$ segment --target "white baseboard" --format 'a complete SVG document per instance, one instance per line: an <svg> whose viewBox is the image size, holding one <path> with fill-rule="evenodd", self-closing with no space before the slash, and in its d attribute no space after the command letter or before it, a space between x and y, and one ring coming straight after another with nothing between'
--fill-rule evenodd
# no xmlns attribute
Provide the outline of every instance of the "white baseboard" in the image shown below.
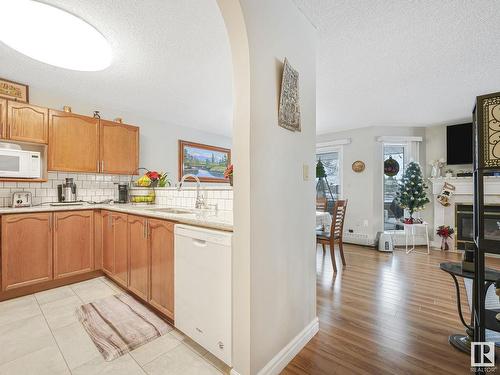
<svg viewBox="0 0 500 375"><path fill-rule="evenodd" d="M317 317L311 322L296 336L275 356L256 374L259 375L272 375L279 374L288 364L316 334L319 330L319 321ZM233 375L237 375L237 373L230 372Z"/></svg>

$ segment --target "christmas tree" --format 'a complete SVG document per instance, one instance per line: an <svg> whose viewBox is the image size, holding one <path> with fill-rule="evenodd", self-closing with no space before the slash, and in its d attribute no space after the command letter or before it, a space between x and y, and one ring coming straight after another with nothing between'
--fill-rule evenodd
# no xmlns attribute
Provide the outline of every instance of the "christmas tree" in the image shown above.
<svg viewBox="0 0 500 375"><path fill-rule="evenodd" d="M423 210L425 206L429 201L425 190L427 187L423 181L422 173L419 164L415 162L410 162L407 166L401 181L399 184L399 191L397 192L396 199L397 204L401 207L408 210L410 214L410 218L413 219L414 212Z"/></svg>
<svg viewBox="0 0 500 375"><path fill-rule="evenodd" d="M323 163L322 163L321 159L319 159L316 166L316 178L322 178L327 176L326 173Z"/></svg>

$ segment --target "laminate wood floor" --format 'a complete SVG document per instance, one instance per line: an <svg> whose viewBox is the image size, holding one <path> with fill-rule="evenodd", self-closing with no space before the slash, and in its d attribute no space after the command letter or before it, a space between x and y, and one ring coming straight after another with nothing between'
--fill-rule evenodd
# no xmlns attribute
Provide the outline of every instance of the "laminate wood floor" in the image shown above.
<svg viewBox="0 0 500 375"><path fill-rule="evenodd" d="M320 323L320 331L284 370L284 374L470 374L470 357L452 347L448 342L449 334L465 332L458 317L454 284L450 276L439 269L439 263L447 260L460 261L459 254L431 251L430 255L419 253L406 254L398 250L391 254L381 253L370 248L352 245L344 245L347 267L334 275L328 250L325 256L318 245L317 252L317 313ZM464 286L460 280L462 307L468 322L470 318ZM500 260L488 260L487 264L500 269ZM338 256L337 265L341 264Z"/></svg>

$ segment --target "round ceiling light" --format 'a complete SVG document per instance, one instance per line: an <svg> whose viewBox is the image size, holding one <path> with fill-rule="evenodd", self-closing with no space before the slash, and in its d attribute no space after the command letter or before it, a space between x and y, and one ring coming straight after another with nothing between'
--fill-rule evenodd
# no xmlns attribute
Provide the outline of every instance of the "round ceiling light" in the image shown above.
<svg viewBox="0 0 500 375"><path fill-rule="evenodd" d="M2 17L0 24L0 41L19 52L39 61L55 66L78 71L98 71L107 68L111 63L112 57L111 48L104 36L91 25L79 18L67 12L49 5L35 1L27 0L0 0L0 13Z"/></svg>

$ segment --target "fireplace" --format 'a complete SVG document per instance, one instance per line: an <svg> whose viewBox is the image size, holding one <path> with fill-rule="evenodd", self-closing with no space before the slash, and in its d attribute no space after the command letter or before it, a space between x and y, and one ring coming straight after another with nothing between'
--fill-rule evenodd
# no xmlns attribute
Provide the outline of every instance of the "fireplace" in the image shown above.
<svg viewBox="0 0 500 375"><path fill-rule="evenodd" d="M456 226L455 237L456 245L456 249L461 250L474 249L473 230L473 206L470 204L456 204L456 221L455 219ZM485 238L491 240L500 241L500 205L485 205L484 210L485 208Z"/></svg>

